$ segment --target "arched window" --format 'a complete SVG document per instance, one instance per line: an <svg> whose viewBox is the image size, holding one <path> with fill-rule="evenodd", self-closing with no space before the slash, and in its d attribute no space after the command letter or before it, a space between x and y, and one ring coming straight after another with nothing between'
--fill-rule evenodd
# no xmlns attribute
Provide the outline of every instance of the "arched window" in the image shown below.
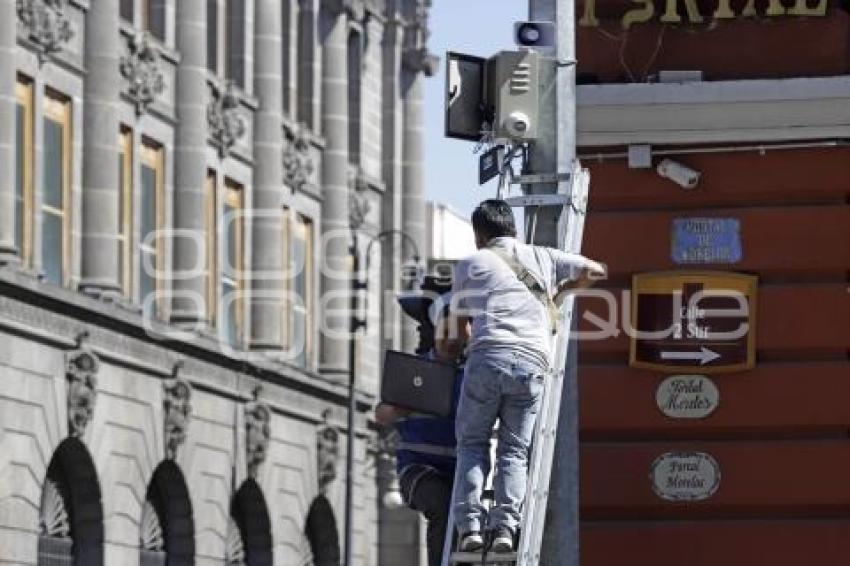
<svg viewBox="0 0 850 566"><path fill-rule="evenodd" d="M305 529L305 531L313 556L313 566L340 566L341 560L339 537L333 508L327 498L323 495L318 495L309 508Z"/></svg>
<svg viewBox="0 0 850 566"><path fill-rule="evenodd" d="M228 554L226 562L226 566L272 566L273 562L272 540L269 514L262 491L254 479L248 479L242 485L233 498L230 511L231 519L228 535Z"/></svg>
<svg viewBox="0 0 850 566"><path fill-rule="evenodd" d="M93 462L86 447L77 438L68 438L59 445L49 465L42 492L40 515L40 534L38 544L38 566L103 566L103 518L100 487Z"/></svg>
<svg viewBox="0 0 850 566"><path fill-rule="evenodd" d="M175 463L169 460L160 464L155 471L147 491L146 502L143 508L141 538L141 566L194 566L195 540L193 514L189 492L182 473Z"/></svg>

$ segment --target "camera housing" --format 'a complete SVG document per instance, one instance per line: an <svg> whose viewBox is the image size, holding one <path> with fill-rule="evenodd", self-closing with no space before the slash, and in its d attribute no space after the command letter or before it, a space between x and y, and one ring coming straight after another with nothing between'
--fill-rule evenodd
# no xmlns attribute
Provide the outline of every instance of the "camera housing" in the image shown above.
<svg viewBox="0 0 850 566"><path fill-rule="evenodd" d="M516 44L521 47L535 48L536 47L554 47L555 43L555 26L553 22L533 21L515 22L514 29L514 39Z"/></svg>
<svg viewBox="0 0 850 566"><path fill-rule="evenodd" d="M535 51L503 51L488 60L486 72L487 93L485 98L493 113L493 137L498 140L535 140L538 132L539 106L539 75L540 57Z"/></svg>
<svg viewBox="0 0 850 566"><path fill-rule="evenodd" d="M674 182L684 189L693 189L698 185L702 173L672 159L663 159L657 167L657 174Z"/></svg>

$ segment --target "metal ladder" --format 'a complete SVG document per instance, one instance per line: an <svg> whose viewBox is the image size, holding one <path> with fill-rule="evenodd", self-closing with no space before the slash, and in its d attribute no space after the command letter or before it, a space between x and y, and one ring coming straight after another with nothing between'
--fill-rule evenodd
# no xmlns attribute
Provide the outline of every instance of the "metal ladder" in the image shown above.
<svg viewBox="0 0 850 566"><path fill-rule="evenodd" d="M561 310L561 331L553 338L554 344L553 373L545 381L543 395L534 434L528 469L527 489L519 531L519 542L515 553L506 554L480 553L467 553L454 551L453 544L455 530L454 510L451 504L443 555L442 566L454 564L535 566L539 565L557 431L558 420L575 302L575 295L569 295L563 303ZM552 205L563 206L565 211L560 217L558 229L558 241L560 249L579 254L582 244L589 188L589 172L575 162L570 178L570 194L532 196L505 198L513 207ZM452 502L456 499L453 489Z"/></svg>

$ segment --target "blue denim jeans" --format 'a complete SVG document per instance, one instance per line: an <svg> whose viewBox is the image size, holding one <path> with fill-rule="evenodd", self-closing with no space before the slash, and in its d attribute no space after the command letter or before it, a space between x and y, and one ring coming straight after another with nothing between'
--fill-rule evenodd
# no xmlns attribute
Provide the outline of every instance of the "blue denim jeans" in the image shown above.
<svg viewBox="0 0 850 566"><path fill-rule="evenodd" d="M538 361L509 350L484 353L474 353L466 363L465 376L457 413L456 425L458 457L454 500L455 522L459 533L507 527L515 531L520 521L521 508L525 495L529 453L542 395L546 368ZM490 469L490 442L496 418L500 421L496 457L496 475L494 479L495 505L488 517L481 501L482 492Z"/></svg>

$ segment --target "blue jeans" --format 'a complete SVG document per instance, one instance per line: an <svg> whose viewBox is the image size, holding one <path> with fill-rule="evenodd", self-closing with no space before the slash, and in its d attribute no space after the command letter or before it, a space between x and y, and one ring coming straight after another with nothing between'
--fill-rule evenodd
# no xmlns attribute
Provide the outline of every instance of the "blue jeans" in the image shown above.
<svg viewBox="0 0 850 566"><path fill-rule="evenodd" d="M523 356L515 351L499 351L484 353L475 352L466 363L465 376L458 408L456 424L458 457L454 500L455 522L459 533L507 527L515 531L520 522L521 508L525 495L529 453L542 395L546 370L539 361ZM495 505L486 524L487 514L481 502L482 491L490 469L490 440L497 417L500 422L496 455L496 475L494 479Z"/></svg>

